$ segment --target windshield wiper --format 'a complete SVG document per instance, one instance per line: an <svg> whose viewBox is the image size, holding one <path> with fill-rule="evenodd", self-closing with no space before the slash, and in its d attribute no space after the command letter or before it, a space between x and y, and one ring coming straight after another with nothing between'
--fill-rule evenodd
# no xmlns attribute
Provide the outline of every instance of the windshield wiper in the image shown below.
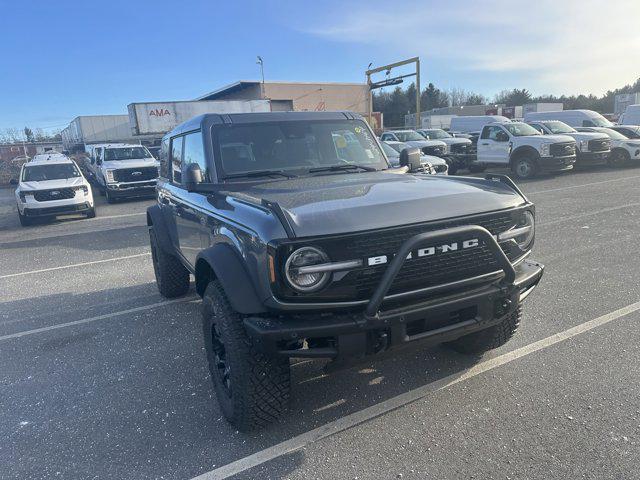
<svg viewBox="0 0 640 480"><path fill-rule="evenodd" d="M273 176L280 176L288 178L293 178L298 176L281 170L259 170L257 171L230 174L223 177L223 179L243 178L250 177Z"/></svg>
<svg viewBox="0 0 640 480"><path fill-rule="evenodd" d="M310 169L309 170L310 173L313 173L327 171L335 171L358 170L358 169L369 172L377 171L377 168L369 166L364 165L350 164L339 164L323 167L318 167Z"/></svg>

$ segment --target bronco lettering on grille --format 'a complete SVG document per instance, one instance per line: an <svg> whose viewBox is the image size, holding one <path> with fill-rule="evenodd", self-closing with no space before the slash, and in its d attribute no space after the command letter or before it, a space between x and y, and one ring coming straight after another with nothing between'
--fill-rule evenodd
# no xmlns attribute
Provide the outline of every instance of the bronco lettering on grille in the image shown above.
<svg viewBox="0 0 640 480"><path fill-rule="evenodd" d="M462 242L454 242L446 244L421 248L415 251L410 252L407 257L407 260L435 255L439 253L446 253L452 251L464 250L477 247L479 246L479 239L470 239ZM367 266L373 266L387 263L389 256L386 255L367 257Z"/></svg>

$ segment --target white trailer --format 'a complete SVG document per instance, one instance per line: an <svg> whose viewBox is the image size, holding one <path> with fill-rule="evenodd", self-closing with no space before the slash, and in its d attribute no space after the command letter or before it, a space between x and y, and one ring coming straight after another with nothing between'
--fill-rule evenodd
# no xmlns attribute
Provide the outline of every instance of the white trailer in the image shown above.
<svg viewBox="0 0 640 480"><path fill-rule="evenodd" d="M229 101L188 101L141 103L133 103L128 105L130 132L134 135L162 135L171 130L176 126L196 116L207 113L242 113L265 112L271 111L269 100L233 100Z"/></svg>
<svg viewBox="0 0 640 480"><path fill-rule="evenodd" d="M129 119L128 115L94 115L92 116L80 116L75 118L62 132L63 142L65 149L70 151L79 150L84 150L85 145L101 143L139 143L142 139L133 137L129 124Z"/></svg>
<svg viewBox="0 0 640 480"><path fill-rule="evenodd" d="M530 103L523 106L521 114L518 118L522 117L526 117L527 113L541 112L558 111L563 111L564 107L563 103L550 103L541 102L537 103Z"/></svg>

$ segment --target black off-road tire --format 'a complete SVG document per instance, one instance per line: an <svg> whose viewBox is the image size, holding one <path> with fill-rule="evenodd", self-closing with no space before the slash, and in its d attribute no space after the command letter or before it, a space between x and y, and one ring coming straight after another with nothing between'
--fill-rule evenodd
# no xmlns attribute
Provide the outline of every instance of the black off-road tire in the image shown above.
<svg viewBox="0 0 640 480"><path fill-rule="evenodd" d="M178 297L184 295L189 291L190 283L190 276L189 272L176 257L164 252L159 246L154 228L149 229L152 258L155 276L158 289L162 296L169 298Z"/></svg>
<svg viewBox="0 0 640 480"><path fill-rule="evenodd" d="M467 335L447 343L447 346L460 353L479 355L506 344L513 336L519 327L523 308L519 305L515 311L503 319L502 322L487 329Z"/></svg>
<svg viewBox="0 0 640 480"><path fill-rule="evenodd" d="M287 409L290 395L290 367L288 358L268 355L258 349L247 334L242 321L242 316L233 310L220 284L216 281L212 281L205 290L202 307L204 340L209 368L219 404L225 419L240 431L250 431L272 423Z"/></svg>
<svg viewBox="0 0 640 480"><path fill-rule="evenodd" d="M515 176L522 180L530 179L536 176L538 172L538 166L535 159L531 156L525 155L517 158L512 161L511 169Z"/></svg>

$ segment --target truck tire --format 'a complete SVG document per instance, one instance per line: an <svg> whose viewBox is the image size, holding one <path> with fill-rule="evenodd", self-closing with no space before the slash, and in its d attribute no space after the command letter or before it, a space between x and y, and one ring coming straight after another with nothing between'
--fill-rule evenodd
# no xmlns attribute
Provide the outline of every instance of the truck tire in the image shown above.
<svg viewBox="0 0 640 480"><path fill-rule="evenodd" d="M116 198L113 195L112 196L106 188L105 191L106 200L108 204L112 204L116 202Z"/></svg>
<svg viewBox="0 0 640 480"><path fill-rule="evenodd" d="M203 297L203 329L205 346L209 368L217 398L224 417L236 428L241 431L249 431L266 425L275 421L287 409L290 393L290 371L288 358L268 355L257 349L246 332L242 320L242 316L233 310L219 282L215 280L208 284Z"/></svg>
<svg viewBox="0 0 640 480"><path fill-rule="evenodd" d="M96 216L96 212L95 207L92 207L92 208L88 210L86 214L86 218L95 218Z"/></svg>
<svg viewBox="0 0 640 480"><path fill-rule="evenodd" d="M614 149L609 155L607 159L607 165L612 167L619 168L629 164L631 158L629 154L626 150L620 149Z"/></svg>
<svg viewBox="0 0 640 480"><path fill-rule="evenodd" d="M19 220L22 227L23 226L28 226L32 225L32 219L20 213L20 211L18 211Z"/></svg>
<svg viewBox="0 0 640 480"><path fill-rule="evenodd" d="M482 354L488 351L499 347L507 343L513 337L519 326L523 309L518 305L517 309L506 317L498 324L487 329L469 334L447 343L447 345L457 352L467 354Z"/></svg>
<svg viewBox="0 0 640 480"><path fill-rule="evenodd" d="M190 285L190 276L189 272L176 257L163 251L159 246L154 229L150 228L149 230L152 259L157 286L161 295L167 298L172 298L182 296L188 292Z"/></svg>
<svg viewBox="0 0 640 480"><path fill-rule="evenodd" d="M518 178L523 179L529 179L535 177L537 173L538 168L535 159L531 156L527 155L523 155L513 160L511 168L513 172Z"/></svg>

